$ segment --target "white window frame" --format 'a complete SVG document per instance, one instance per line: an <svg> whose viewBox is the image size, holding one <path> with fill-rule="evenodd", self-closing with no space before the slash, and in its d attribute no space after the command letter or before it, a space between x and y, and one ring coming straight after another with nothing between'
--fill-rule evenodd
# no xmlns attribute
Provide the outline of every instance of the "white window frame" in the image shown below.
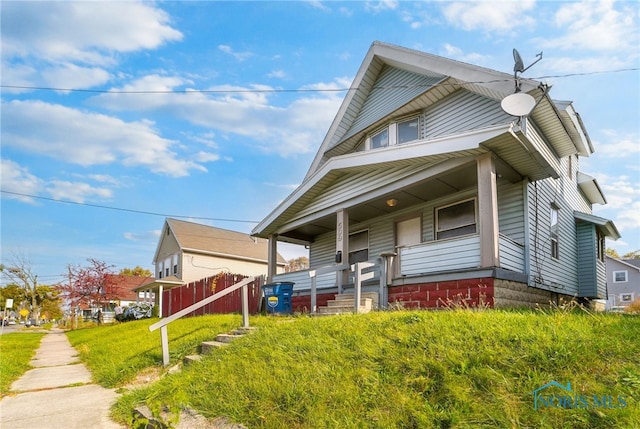
<svg viewBox="0 0 640 429"><path fill-rule="evenodd" d="M634 294L635 293L631 292L620 293L620 302L625 303L630 303L634 301ZM625 299L625 297L627 297L630 299Z"/></svg>
<svg viewBox="0 0 640 429"><path fill-rule="evenodd" d="M477 198L474 197L443 206L437 207L435 210L435 240L441 240L460 237L468 235L477 234L478 230L478 211ZM474 221L470 223L461 224L452 228L440 230L440 211L459 205L465 204L471 201L473 203ZM449 235L440 238L441 234L453 232L457 230L461 230L470 226L474 226L473 232L464 232L459 234Z"/></svg>
<svg viewBox="0 0 640 429"><path fill-rule="evenodd" d="M364 229L349 234L349 247L348 258L347 260L350 265L356 262L362 262L359 257L358 261L352 261L352 256L357 253L359 253L366 250L366 258L364 261L368 260L369 256L369 229ZM358 243L358 240L351 238L358 235L363 235L366 234L366 243Z"/></svg>
<svg viewBox="0 0 640 429"><path fill-rule="evenodd" d="M613 271L613 283L627 283L628 281L628 271L626 270L619 270L617 271ZM624 279L622 280L618 280L617 278L617 274L624 274Z"/></svg>
<svg viewBox="0 0 640 429"><path fill-rule="evenodd" d="M560 259L559 250L559 226L560 210L555 204L551 204L550 211L550 254L553 259Z"/></svg>
<svg viewBox="0 0 640 429"><path fill-rule="evenodd" d="M373 150L382 148L387 147L391 145L390 136L391 136L390 127L388 126L383 128L372 134L371 135L369 139L369 148ZM386 132L386 143L387 144L375 147L374 148L373 143L375 138Z"/></svg>
<svg viewBox="0 0 640 429"><path fill-rule="evenodd" d="M421 136L420 133L420 127L421 123L420 120L420 115L408 117L401 119L396 122L396 144L405 144L414 141L419 140ZM413 121L417 121L416 132L416 138L414 139L403 142L400 141L400 125L406 123L412 122Z"/></svg>

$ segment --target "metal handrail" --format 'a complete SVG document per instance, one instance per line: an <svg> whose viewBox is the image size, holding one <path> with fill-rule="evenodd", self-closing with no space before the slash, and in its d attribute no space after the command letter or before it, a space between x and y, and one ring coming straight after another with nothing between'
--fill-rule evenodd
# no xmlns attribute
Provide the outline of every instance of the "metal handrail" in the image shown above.
<svg viewBox="0 0 640 429"><path fill-rule="evenodd" d="M249 277L233 285L184 309L149 326L149 331L154 331L160 328L161 334L161 339L163 358L163 366L169 365L169 352L167 326L170 323L192 312L201 308L206 305L239 289L242 288L242 307L243 327L249 328L248 289L248 285L256 280L256 277Z"/></svg>

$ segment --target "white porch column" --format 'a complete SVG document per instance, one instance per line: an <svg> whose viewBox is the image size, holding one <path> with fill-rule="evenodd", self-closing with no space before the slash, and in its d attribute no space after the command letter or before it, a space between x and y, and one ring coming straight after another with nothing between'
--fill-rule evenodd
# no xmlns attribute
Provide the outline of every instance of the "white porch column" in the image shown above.
<svg viewBox="0 0 640 429"><path fill-rule="evenodd" d="M157 302L158 300L158 315L161 319L163 316L162 312L163 306L163 286L161 283L158 288L158 292L159 296Z"/></svg>
<svg viewBox="0 0 640 429"><path fill-rule="evenodd" d="M495 163L491 153L486 153L477 158L478 200L478 230L481 244L480 253L480 262L481 267L495 267L499 266L499 231L498 214L497 191L497 180L495 168Z"/></svg>
<svg viewBox="0 0 640 429"><path fill-rule="evenodd" d="M278 262L277 253L277 234L271 234L268 239L268 260L267 283L272 282L274 277L277 273L277 260Z"/></svg>
<svg viewBox="0 0 640 429"><path fill-rule="evenodd" d="M341 264L348 264L349 244L349 217L346 209L341 209L336 214L336 263ZM348 283L348 270L336 272L336 280L339 286ZM339 292L341 292L341 287L339 287Z"/></svg>

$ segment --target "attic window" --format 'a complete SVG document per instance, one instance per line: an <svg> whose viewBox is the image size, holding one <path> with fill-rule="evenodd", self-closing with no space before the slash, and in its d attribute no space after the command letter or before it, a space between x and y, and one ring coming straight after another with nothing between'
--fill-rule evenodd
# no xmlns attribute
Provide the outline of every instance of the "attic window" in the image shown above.
<svg viewBox="0 0 640 429"><path fill-rule="evenodd" d="M389 144L389 135L388 128L385 128L385 129L376 134L371 137L371 148L374 149L378 148L387 147Z"/></svg>
<svg viewBox="0 0 640 429"><path fill-rule="evenodd" d="M415 117L397 123L397 143L400 144L420 139L419 138L419 117Z"/></svg>

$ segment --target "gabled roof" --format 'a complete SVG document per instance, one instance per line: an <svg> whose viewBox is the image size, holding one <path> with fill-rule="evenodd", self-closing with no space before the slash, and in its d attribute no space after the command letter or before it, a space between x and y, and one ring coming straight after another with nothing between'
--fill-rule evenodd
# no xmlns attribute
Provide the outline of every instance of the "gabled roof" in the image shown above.
<svg viewBox="0 0 640 429"><path fill-rule="evenodd" d="M248 234L175 219L167 217L154 258L154 263L157 262L158 253L166 236L167 227L183 252L204 254L209 255L250 261L267 263L268 257L268 240L252 237ZM285 265L286 261L282 256L278 254L278 265Z"/></svg>
<svg viewBox="0 0 640 429"><path fill-rule="evenodd" d="M620 259L612 257L613 256L606 255L607 258L617 262L630 268L635 271L640 272L640 259Z"/></svg>
<svg viewBox="0 0 640 429"><path fill-rule="evenodd" d="M281 239L308 241L332 228L331 215L340 209L349 209L350 219L357 220L356 212L369 212L362 219L385 213L385 200L407 189L402 198L403 203L438 197L437 192L430 192L442 184L458 190L471 184L458 181L463 176L476 177L472 168L475 157L490 151L500 159L501 174L515 182L525 177L532 181L559 176L561 169L559 158L574 154L588 156L593 150L581 120L569 102L556 102L549 98L547 87L534 80L520 78L520 90L536 98L536 107L526 120L510 116L500 108L500 101L514 92L515 84L513 75L381 42L373 42L301 185L253 229L252 235L264 237L277 233ZM421 112L442 128L425 135L417 141L370 150L358 151L368 135L415 112ZM583 182L583 192L599 203L601 195L593 192L593 182ZM458 174L443 178L445 165Z"/></svg>
<svg viewBox="0 0 640 429"><path fill-rule="evenodd" d="M108 280L114 284L116 289L115 294L119 300L133 301L137 299L136 289L143 285L147 284L154 281L154 277L131 276L115 274L113 275L108 275Z"/></svg>

